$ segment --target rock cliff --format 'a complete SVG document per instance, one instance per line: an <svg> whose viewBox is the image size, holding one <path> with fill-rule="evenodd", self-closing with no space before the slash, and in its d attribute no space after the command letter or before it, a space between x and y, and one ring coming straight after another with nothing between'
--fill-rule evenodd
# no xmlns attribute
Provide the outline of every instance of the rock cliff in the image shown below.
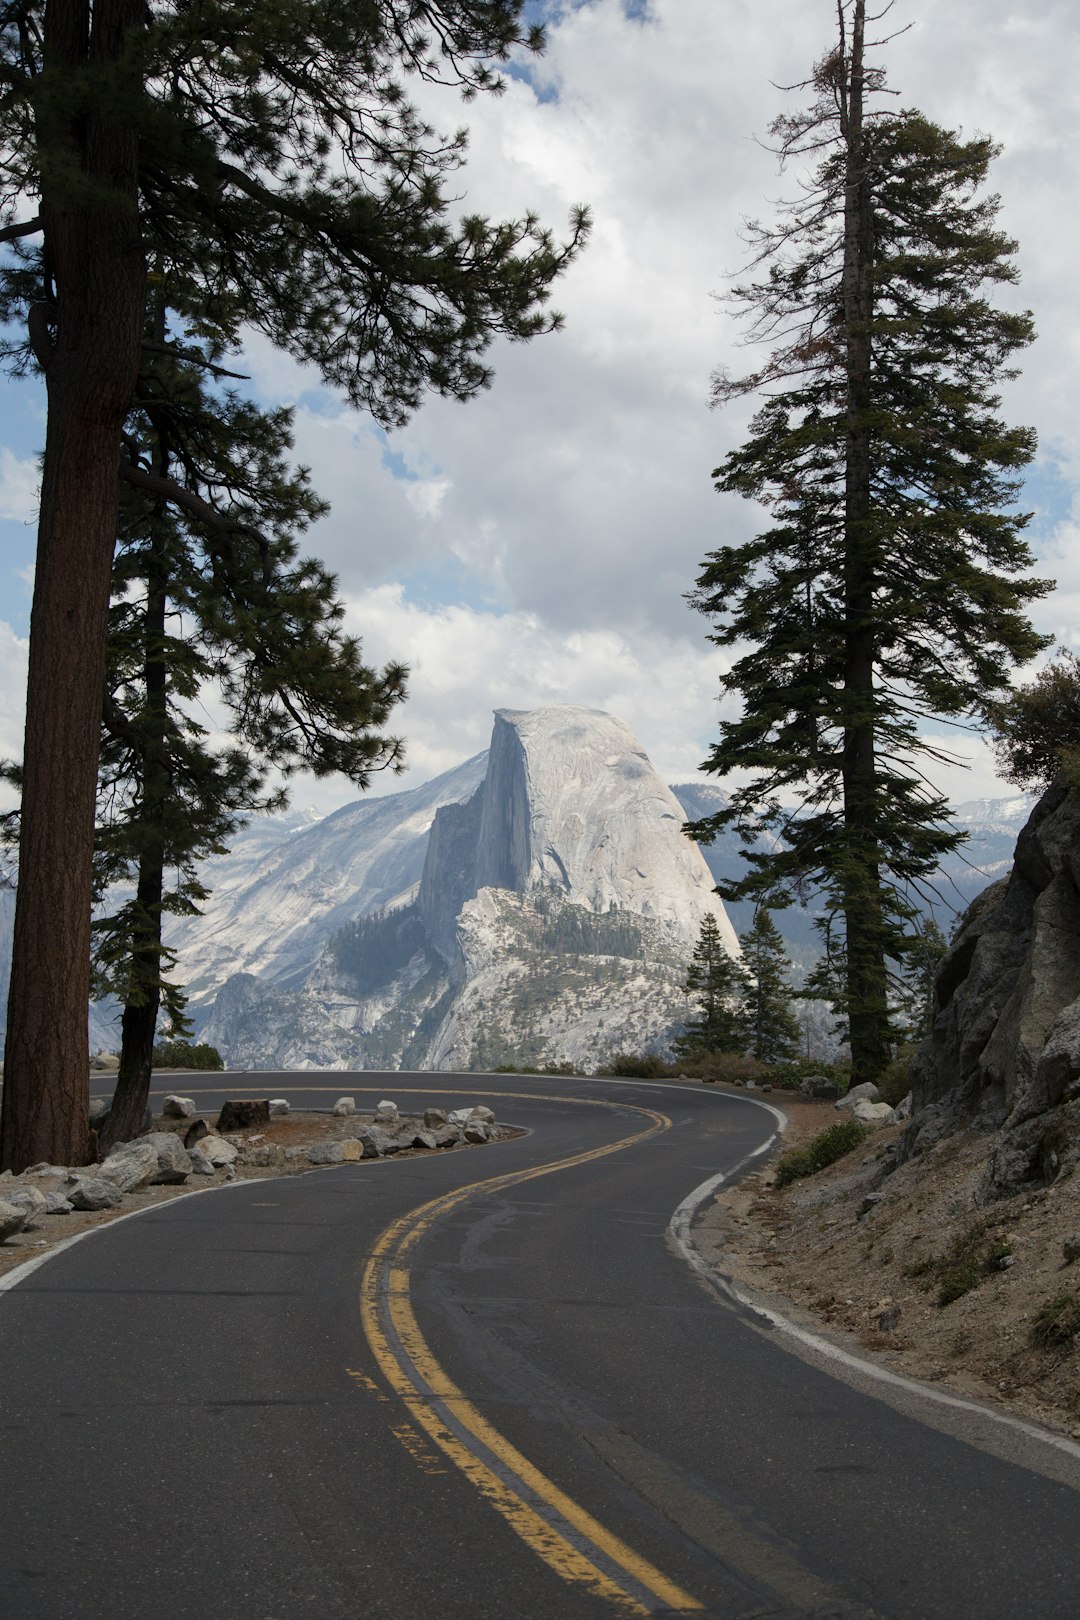
<svg viewBox="0 0 1080 1620"><path fill-rule="evenodd" d="M966 1122L1000 1133L989 1162L986 1191L991 1194L1009 1193L1028 1180L1054 1179L1080 1128L1080 792L1060 781L1040 799L1018 838L1011 872L986 889L969 908L936 979L936 1012L931 1038L921 1049L912 1067L914 1118L905 1139L904 1153L915 1153Z"/></svg>

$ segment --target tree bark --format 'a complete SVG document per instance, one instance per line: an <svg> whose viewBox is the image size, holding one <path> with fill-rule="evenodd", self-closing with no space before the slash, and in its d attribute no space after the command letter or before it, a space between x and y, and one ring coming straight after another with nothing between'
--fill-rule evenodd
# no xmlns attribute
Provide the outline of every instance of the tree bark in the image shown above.
<svg viewBox="0 0 1080 1620"><path fill-rule="evenodd" d="M48 414L30 641L19 876L9 995L0 1166L17 1171L38 1160L78 1165L89 1158L87 1012L89 984L91 868L108 608L117 515L120 436L137 370L145 280L137 213L138 84L124 62L125 38L145 20L140 0L95 0L92 23L84 0L47 0L43 70L36 93L46 273L52 285L55 343L46 359Z"/></svg>
<svg viewBox="0 0 1080 1620"><path fill-rule="evenodd" d="M874 622L875 542L873 531L869 414L871 405L873 290L873 211L864 140L864 0L855 0L843 130L845 145L845 184L843 308L846 349L846 402L844 572L845 619L843 779L845 848L843 876L849 1033L852 1058L852 1085L877 1078L889 1058L889 1031L876 793L875 728L875 678L876 634Z"/></svg>

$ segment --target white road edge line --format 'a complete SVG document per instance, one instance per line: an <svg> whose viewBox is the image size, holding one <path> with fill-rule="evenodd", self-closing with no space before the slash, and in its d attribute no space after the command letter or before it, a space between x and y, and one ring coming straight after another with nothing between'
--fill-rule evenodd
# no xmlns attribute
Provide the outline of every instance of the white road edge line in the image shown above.
<svg viewBox="0 0 1080 1620"><path fill-rule="evenodd" d="M875 1364L792 1322L780 1312L760 1304L742 1292L732 1280L712 1267L694 1244L691 1228L698 1211L724 1183L738 1174L750 1161L766 1152L775 1140L775 1135L729 1171L716 1174L691 1191L674 1212L667 1228L671 1241L688 1264L713 1288L827 1361L833 1361L864 1376L952 1410L970 1413L1062 1452L1074 1460L1080 1459L1080 1445L1067 1438L981 1404L943 1391ZM768 1108L775 1116L780 1111Z"/></svg>

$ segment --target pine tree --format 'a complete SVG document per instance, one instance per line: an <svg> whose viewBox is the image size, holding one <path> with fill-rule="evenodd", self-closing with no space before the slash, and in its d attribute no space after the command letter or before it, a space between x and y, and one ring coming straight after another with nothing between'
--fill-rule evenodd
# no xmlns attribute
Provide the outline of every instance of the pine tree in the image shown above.
<svg viewBox="0 0 1080 1620"><path fill-rule="evenodd" d="M800 1027L791 1007L792 993L786 976L791 964L786 955L782 936L764 906L755 911L752 927L740 936L743 965L751 981L746 1000L746 1026L750 1039L750 1054L766 1064L798 1056L801 1038Z"/></svg>
<svg viewBox="0 0 1080 1620"><path fill-rule="evenodd" d="M16 1169L36 1159L80 1163L88 1150L85 1034L94 810L112 560L118 517L117 462L145 342L148 295L163 284L179 327L165 341L175 352L194 340L217 362L248 326L308 364L384 425L404 422L428 390L467 400L491 380L484 353L497 334L521 341L559 325L545 301L587 230L583 212L575 213L567 243L557 245L532 214L500 223L452 212L454 174L463 160L465 134L442 138L422 121L404 91L408 77L457 85L467 96L501 87L491 63L542 44L539 30L522 28L523 0L401 0L169 5L135 0L17 0L0 18L0 236L12 257L0 274L0 315L27 335L8 342L10 363L45 374L48 408L30 644L19 890L12 958L0 1163Z"/></svg>
<svg viewBox="0 0 1080 1620"><path fill-rule="evenodd" d="M222 852L239 822L255 811L283 806L286 793L266 790L267 767L342 773L363 790L373 771L399 765L402 744L379 730L404 694L404 670L393 664L379 674L361 664L358 642L342 633L334 579L314 560L298 561L296 538L326 509L309 488L306 472L289 469L291 413L265 410L208 387L206 367L167 353L164 344L148 354L125 435L124 487L110 620L94 879L103 902L134 881L135 892L94 923L96 988L123 1001L120 1062L113 1104L98 1150L138 1133L147 1100L159 1006L163 1003L175 1031L184 1032L184 993L171 981L161 932L166 914L191 914L205 895L195 868L209 854ZM222 749L211 746L190 707L208 685L219 688L230 716L232 741ZM163 487L176 473L182 479L185 501Z"/></svg>
<svg viewBox="0 0 1080 1620"><path fill-rule="evenodd" d="M925 918L912 941L897 988L895 998L905 1037L910 1042L920 1042L930 1035L934 1020L936 975L948 950L948 941L938 925L932 918Z"/></svg>
<svg viewBox="0 0 1080 1620"><path fill-rule="evenodd" d="M744 1051L747 1043L745 1005L749 989L748 977L741 963L727 952L722 942L717 922L712 914L705 915L687 974L684 988L698 1015L687 1022L685 1032L674 1042L676 1052L684 1058L708 1053Z"/></svg>
<svg viewBox="0 0 1080 1620"><path fill-rule="evenodd" d="M1032 341L1031 318L992 307L985 287L1016 280L1013 243L995 228L997 200L980 192L996 148L985 136L965 140L910 111L871 110L867 102L885 87L881 69L865 64L864 0L842 0L840 43L815 69L811 110L773 126L783 158L820 153L814 178L774 224L753 227L756 279L733 296L752 317L751 338L774 346L763 368L746 378L716 377L715 400L765 393L747 440L715 471L717 489L758 501L770 514L764 533L709 556L691 600L715 623L715 644L743 647L721 684L743 702L740 717L725 722L704 769L751 773L726 811L697 823L693 833L704 840L733 820L749 844L747 877L721 893L780 905L812 881L825 891L833 920L842 924L843 1014L849 1027L855 1082L875 1078L889 1058L888 964L909 952L917 892L962 836L948 825L948 804L926 779L924 761L948 757L919 732L933 715L968 723L1007 685L1007 666L1027 661L1044 643L1026 618L1026 605L1052 587L1021 575L1034 560L1021 534L1027 518L1011 509L1019 484L1013 476L1034 454L1034 435L999 420L996 388L1014 351Z"/></svg>

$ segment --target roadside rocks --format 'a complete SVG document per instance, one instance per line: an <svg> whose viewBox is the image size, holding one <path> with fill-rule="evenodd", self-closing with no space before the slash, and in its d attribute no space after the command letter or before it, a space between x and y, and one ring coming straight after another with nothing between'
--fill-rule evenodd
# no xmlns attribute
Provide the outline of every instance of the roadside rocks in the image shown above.
<svg viewBox="0 0 1080 1620"><path fill-rule="evenodd" d="M74 1211L95 1211L116 1208L123 1202L124 1192L116 1183L101 1176L72 1174L63 1185L62 1192Z"/></svg>
<svg viewBox="0 0 1080 1620"><path fill-rule="evenodd" d="M474 1144L482 1144L490 1140L490 1127L485 1120L469 1117L464 1127L464 1135L465 1141Z"/></svg>
<svg viewBox="0 0 1080 1620"><path fill-rule="evenodd" d="M22 1231L28 1223L29 1214L25 1207L5 1199L0 1201L0 1242Z"/></svg>
<svg viewBox="0 0 1080 1620"><path fill-rule="evenodd" d="M896 1115L894 1110L889 1104L861 1099L855 1103L852 1111L854 1119L875 1129L896 1123Z"/></svg>
<svg viewBox="0 0 1080 1620"><path fill-rule="evenodd" d="M427 1130L436 1130L447 1125L448 1121L447 1113L443 1109L437 1108L426 1109L423 1116L424 1126Z"/></svg>
<svg viewBox="0 0 1080 1620"><path fill-rule="evenodd" d="M290 1105L287 1099L283 1098L276 1098L268 1100L268 1111L271 1118L287 1115L290 1111Z"/></svg>
<svg viewBox="0 0 1080 1620"><path fill-rule="evenodd" d="M335 1116L346 1117L355 1114L356 1110L356 1105L355 1098L347 1096L342 1096L335 1103L332 1111Z"/></svg>
<svg viewBox="0 0 1080 1620"><path fill-rule="evenodd" d="M193 1099L175 1094L169 1094L164 1098L162 1112L164 1116L172 1118L194 1118L197 1113L196 1105Z"/></svg>
<svg viewBox="0 0 1080 1620"><path fill-rule="evenodd" d="M399 1110L397 1104L390 1100L384 1099L377 1104L374 1115L375 1124L395 1124L399 1117Z"/></svg>
<svg viewBox="0 0 1080 1620"><path fill-rule="evenodd" d="M880 1102L880 1093L877 1086L872 1082L865 1082L850 1089L843 1097L838 1099L834 1106L838 1110L852 1110L859 1101L866 1101L872 1103Z"/></svg>
<svg viewBox="0 0 1080 1620"><path fill-rule="evenodd" d="M23 1187L7 1194L5 1201L18 1207L24 1208L27 1212L27 1226L34 1225L37 1216L46 1212L47 1198L35 1187Z"/></svg>
<svg viewBox="0 0 1080 1620"><path fill-rule="evenodd" d="M346 1138L340 1141L319 1143L310 1148L307 1155L310 1163L314 1165L325 1165L359 1161L363 1156L363 1145L357 1138Z"/></svg>
<svg viewBox="0 0 1080 1620"><path fill-rule="evenodd" d="M100 1166L98 1172L101 1177L112 1182L124 1192L131 1192L151 1183L156 1179L159 1171L158 1147L147 1138L118 1145Z"/></svg>

